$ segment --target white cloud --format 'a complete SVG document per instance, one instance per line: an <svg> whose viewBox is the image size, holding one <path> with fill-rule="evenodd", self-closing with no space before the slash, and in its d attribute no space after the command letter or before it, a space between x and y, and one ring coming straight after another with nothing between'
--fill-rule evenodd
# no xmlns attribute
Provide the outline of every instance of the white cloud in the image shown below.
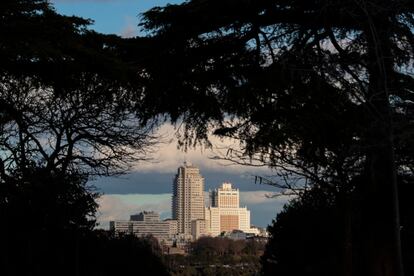
<svg viewBox="0 0 414 276"><path fill-rule="evenodd" d="M245 204L248 208L249 205L254 205L266 203L276 203L280 204L280 203L284 204L288 202L289 200L295 198L292 196L288 196L284 195L273 197L271 196L274 194L268 191L247 191L245 192L241 191L240 194L240 203L243 207Z"/></svg>
<svg viewBox="0 0 414 276"><path fill-rule="evenodd" d="M237 141L230 139L222 139L215 136L210 136L209 138L212 145L212 149L199 146L195 148L191 148L186 152L177 148L178 143L175 134L176 130L169 124L165 124L158 130L158 135L164 138L165 143L159 145L159 148L155 151L158 153L154 155L155 162L143 162L136 165L133 170L143 172L150 172L152 171L174 173L184 161L188 161L201 168L214 171L238 173L252 175L250 174L258 175L271 174L271 170L266 167L256 167L237 165L228 161L216 160L211 159L218 154L225 155L228 148L240 149Z"/></svg>

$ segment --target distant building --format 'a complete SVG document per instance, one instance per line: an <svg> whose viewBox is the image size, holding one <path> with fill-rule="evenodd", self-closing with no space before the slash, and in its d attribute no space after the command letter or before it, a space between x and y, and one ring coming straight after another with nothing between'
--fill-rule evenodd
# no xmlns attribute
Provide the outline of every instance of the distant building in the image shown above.
<svg viewBox="0 0 414 276"><path fill-rule="evenodd" d="M213 190L210 194L211 206L206 208L205 209L206 231L210 236L217 236L224 232L231 232L234 230L240 230L246 233L250 233L252 231L250 227L250 211L246 207L240 208L239 205L239 190L232 187L232 183L224 183L217 189Z"/></svg>
<svg viewBox="0 0 414 276"><path fill-rule="evenodd" d="M223 236L234 240L246 240L248 236L246 233L240 230L233 230L230 232L226 232Z"/></svg>
<svg viewBox="0 0 414 276"><path fill-rule="evenodd" d="M133 215L130 216L130 221L145 221L149 222L152 221L156 221L156 222L160 221L160 217L158 213L151 211L144 211L140 213Z"/></svg>
<svg viewBox="0 0 414 276"><path fill-rule="evenodd" d="M200 174L199 169L189 163L185 162L183 166L179 167L175 178L173 184L172 209L173 219L177 220L178 226L178 233L182 234L185 236L192 235L192 222L198 220L203 220L205 216L204 191L204 179Z"/></svg>
<svg viewBox="0 0 414 276"><path fill-rule="evenodd" d="M131 221L110 221L110 229L116 233L124 233L133 234L139 237L151 235L155 237L159 242L163 242L167 244L172 244L177 233L177 221L169 219L161 221L158 213L145 211L138 214L130 216Z"/></svg>
<svg viewBox="0 0 414 276"><path fill-rule="evenodd" d="M131 234L132 232L132 226L129 221L110 221L110 230L115 232L117 234Z"/></svg>
<svg viewBox="0 0 414 276"><path fill-rule="evenodd" d="M184 161L183 166L179 167L173 182L172 209L173 219L169 219L161 221L158 213L146 211L130 216L130 221L114 221L110 222L110 228L118 234L123 233L133 234L137 236L141 236L152 235L160 241L169 246L173 245L178 248L185 249L188 245L190 241L205 235L214 236L219 236L222 232L227 233L231 237L237 239L253 236L264 235L266 232L255 227L250 227L250 211L245 207L240 207L240 194L238 189L232 187L231 183L225 182L218 188L210 192L210 206L205 208L204 197L204 178L200 175L200 169Z"/></svg>
<svg viewBox="0 0 414 276"><path fill-rule="evenodd" d="M239 206L239 190L234 188L232 188L232 184L227 182L224 182L221 187L210 192L211 207L232 208L238 208Z"/></svg>
<svg viewBox="0 0 414 276"><path fill-rule="evenodd" d="M259 227L253 226L251 226L251 230L253 230L249 233L255 234L257 236L264 237L268 237L269 235L269 233L268 233L266 228Z"/></svg>
<svg viewBox="0 0 414 276"><path fill-rule="evenodd" d="M206 227L206 221L204 220L199 219L197 220L193 220L192 223L192 238L194 239L198 239L198 238L207 234Z"/></svg>

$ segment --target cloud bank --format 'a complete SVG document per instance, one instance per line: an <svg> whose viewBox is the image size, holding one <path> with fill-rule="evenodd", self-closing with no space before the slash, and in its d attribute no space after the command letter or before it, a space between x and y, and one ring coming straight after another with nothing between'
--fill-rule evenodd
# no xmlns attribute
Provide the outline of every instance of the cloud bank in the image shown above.
<svg viewBox="0 0 414 276"><path fill-rule="evenodd" d="M163 124L155 135L157 135L163 138L164 142L159 144L155 154L152 156L155 162L144 162L138 163L134 166L133 171L146 172L152 172L171 173L176 171L178 166L182 164L185 161L189 161L203 170L237 173L253 172L263 174L268 174L272 171L266 167L257 167L237 165L237 164L227 161L221 160L213 160L212 157L219 155L226 155L227 149L232 148L238 150L240 149L238 141L231 139L222 139L215 136L209 136L210 141L212 144L212 148L205 148L201 146L190 149L186 152L177 148L178 142L175 134L176 130L169 124Z"/></svg>

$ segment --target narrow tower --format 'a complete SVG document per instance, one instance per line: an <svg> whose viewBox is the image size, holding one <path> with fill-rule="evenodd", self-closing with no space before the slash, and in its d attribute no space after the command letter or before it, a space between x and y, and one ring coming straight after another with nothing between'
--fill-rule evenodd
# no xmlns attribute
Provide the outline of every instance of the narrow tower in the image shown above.
<svg viewBox="0 0 414 276"><path fill-rule="evenodd" d="M179 167L173 183L172 209L173 219L178 220L178 232L183 234L190 235L192 234L192 221L197 220L204 220L204 213L205 209L204 198L204 179L200 174L199 169L188 162L184 162L183 166Z"/></svg>

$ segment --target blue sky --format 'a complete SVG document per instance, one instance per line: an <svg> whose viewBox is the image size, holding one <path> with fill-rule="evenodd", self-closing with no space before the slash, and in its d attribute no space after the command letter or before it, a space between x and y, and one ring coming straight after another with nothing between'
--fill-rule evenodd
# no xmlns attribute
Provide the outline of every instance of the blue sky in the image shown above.
<svg viewBox="0 0 414 276"><path fill-rule="evenodd" d="M269 224L287 201L286 197L269 199L265 195L276 191L273 187L257 184L254 180L255 175L267 176L275 173L265 168L255 168L239 166L231 166L227 163L212 160L209 158L217 153L211 150L198 148L185 153L176 148L177 143L174 137L174 130L167 126L162 129L164 137L170 137L171 142L160 146L153 157L155 162L135 164L132 172L121 177L97 179L91 183L98 188L103 195L100 201L100 207L98 219L103 227L107 226L109 220L118 219L128 219L130 214L149 209L160 212L163 218L171 216L171 198L172 182L177 169L185 160L190 161L201 168L201 173L205 179L205 186L206 190L215 188L225 181L230 182L236 187L240 189L241 195L241 205L246 206L251 210L251 224L264 227ZM169 1L157 0L51 0L58 13L77 16L92 19L95 23L90 27L98 32L109 34L115 34L127 37L139 35L139 14L153 7L183 2L176 0ZM219 147L234 145L228 141L221 141L214 139L213 145Z"/></svg>
<svg viewBox="0 0 414 276"><path fill-rule="evenodd" d="M67 15L75 15L94 20L93 29L99 32L109 34L116 34L120 35L127 34L131 34L131 30L135 30L135 34L138 34L138 23L140 14L155 6L163 6L167 4L176 4L182 2L181 0L172 0L168 1L160 0L51 0L55 8L59 13Z"/></svg>

